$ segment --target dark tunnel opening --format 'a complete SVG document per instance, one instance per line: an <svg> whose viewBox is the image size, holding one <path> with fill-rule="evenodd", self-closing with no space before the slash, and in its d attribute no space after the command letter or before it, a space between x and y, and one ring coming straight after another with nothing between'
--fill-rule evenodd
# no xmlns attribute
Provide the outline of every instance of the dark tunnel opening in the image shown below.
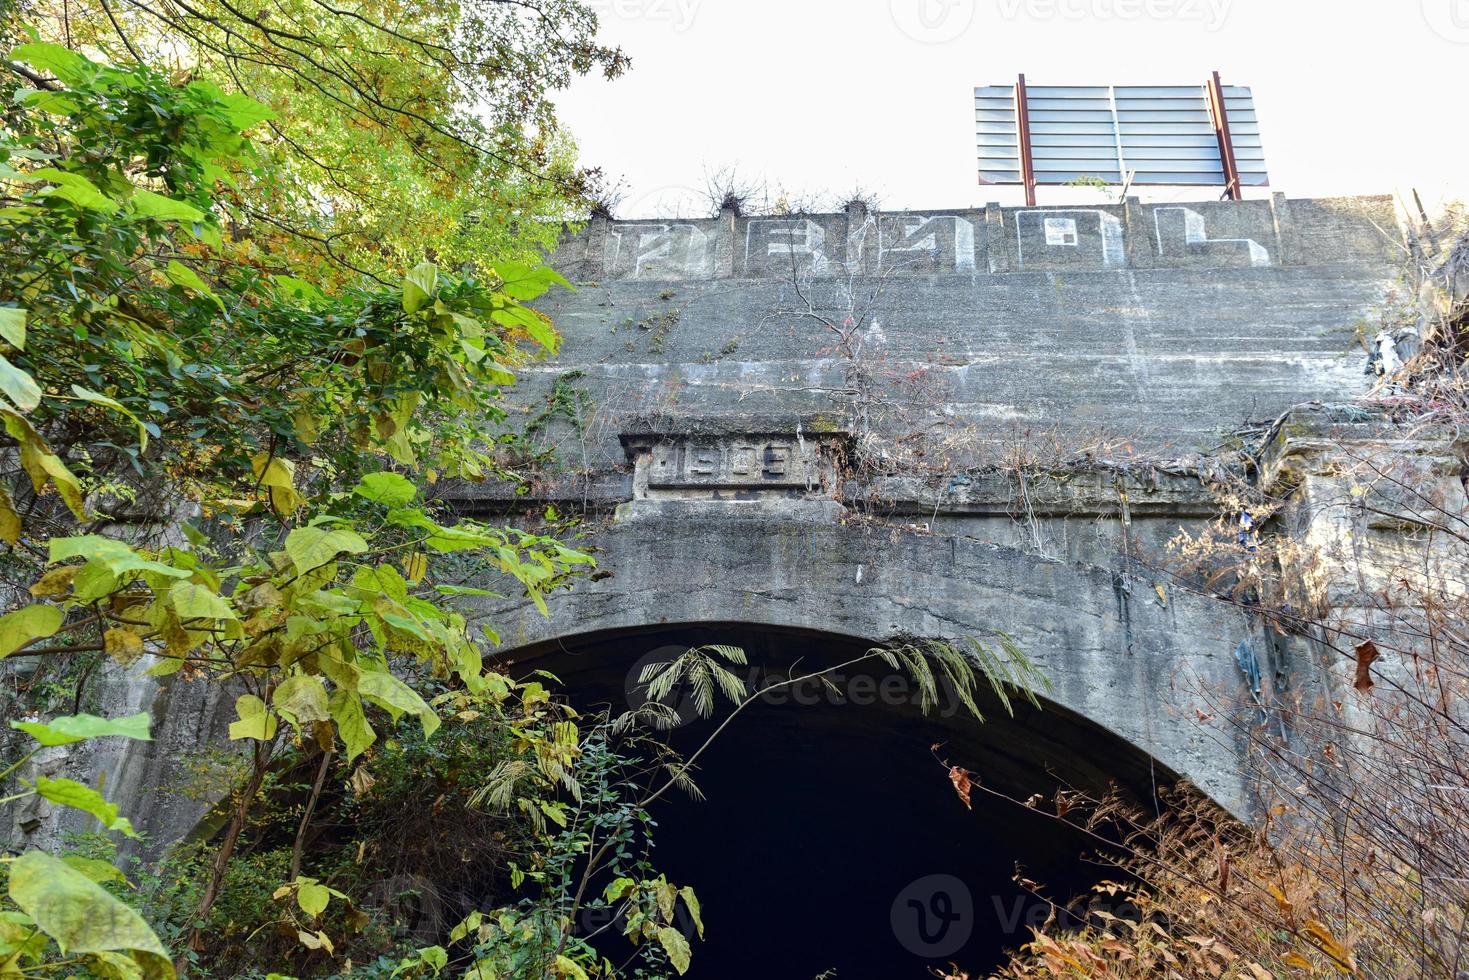
<svg viewBox="0 0 1469 980"><path fill-rule="evenodd" d="M1014 881L1017 870L1063 904L1119 872L1093 859L1095 844L1050 816L1058 786L1100 792L1112 785L1139 802L1172 777L1127 742L1066 710L1047 703L1042 711L1017 701L1012 718L991 695L980 703L986 719L981 725L949 698L928 716L919 711L914 686L878 662L833 678L837 691L813 684L752 705L709 746L697 769L703 802L675 793L654 805L657 866L676 884L694 886L703 908L706 936L698 942L691 921L680 920L693 946L692 979L920 977L952 962L977 975L996 967L1052 910ZM691 646L717 642L741 646L761 676L797 676L860 656L871 645L855 639L732 624L654 630L566 640L533 661L558 677L574 704L623 710L638 697L636 679L643 663L670 660ZM691 717L669 739L685 755L700 747L731 709L721 701L711 721ZM969 770L1007 801L975 789L972 811L962 804L935 754ZM1033 809L1015 802L1040 796Z"/></svg>

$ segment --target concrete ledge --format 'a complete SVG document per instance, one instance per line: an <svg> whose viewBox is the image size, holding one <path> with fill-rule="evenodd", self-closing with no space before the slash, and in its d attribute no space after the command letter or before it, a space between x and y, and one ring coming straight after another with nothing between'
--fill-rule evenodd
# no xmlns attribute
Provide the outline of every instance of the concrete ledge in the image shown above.
<svg viewBox="0 0 1469 980"><path fill-rule="evenodd" d="M712 520L731 521L751 521L763 524L782 522L836 524L848 513L838 501L823 499L766 499L742 500L664 499L650 498L629 501L618 506L614 518L617 524L660 522L668 522L670 535L679 535L687 522Z"/></svg>

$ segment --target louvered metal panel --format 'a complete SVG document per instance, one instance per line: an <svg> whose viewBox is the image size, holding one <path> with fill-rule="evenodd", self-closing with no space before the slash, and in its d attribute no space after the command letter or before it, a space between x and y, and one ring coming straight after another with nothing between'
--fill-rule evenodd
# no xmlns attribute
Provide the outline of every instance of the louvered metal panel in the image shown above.
<svg viewBox="0 0 1469 980"><path fill-rule="evenodd" d="M975 103L979 143L979 178L982 183L1010 184L1022 182L1015 86L976 88Z"/></svg>
<svg viewBox="0 0 1469 980"><path fill-rule="evenodd" d="M1268 186L1268 177L1252 92L1248 87L1222 85L1215 81L1201 86L1025 86L992 86L975 89L979 178L983 183L1026 183L1028 162L1033 184L1063 184L1091 176L1112 183L1158 184L1196 186L1227 184L1231 166L1239 186ZM1224 141L1215 123L1215 105L1221 105L1228 124ZM1029 131L1028 153L1021 151L1021 133ZM1020 120L1016 105L1026 105L1026 119ZM1230 160L1225 160L1225 145L1232 151Z"/></svg>

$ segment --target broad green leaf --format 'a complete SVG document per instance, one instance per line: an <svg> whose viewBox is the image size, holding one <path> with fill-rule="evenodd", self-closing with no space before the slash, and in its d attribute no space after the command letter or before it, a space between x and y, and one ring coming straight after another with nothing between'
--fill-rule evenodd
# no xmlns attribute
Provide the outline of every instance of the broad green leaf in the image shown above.
<svg viewBox="0 0 1469 980"><path fill-rule="evenodd" d="M425 544L434 550L447 553L464 550L492 547L501 544L501 540L473 529L460 526L447 528L431 524L433 530L425 540Z"/></svg>
<svg viewBox="0 0 1469 980"><path fill-rule="evenodd" d="M64 93L51 91L29 91L21 100L24 105L38 109L42 112L58 115L70 115L75 113L79 107L76 99ZM28 174L25 180L29 180Z"/></svg>
<svg viewBox="0 0 1469 980"><path fill-rule="evenodd" d="M43 196L60 198L85 209L110 214L118 210L119 205L84 177L49 167L31 171L28 177L50 181L54 186L42 189L39 193Z"/></svg>
<svg viewBox="0 0 1469 980"><path fill-rule="evenodd" d="M18 910L0 909L0 957L19 957L40 960L51 940L36 928L30 918Z"/></svg>
<svg viewBox="0 0 1469 980"><path fill-rule="evenodd" d="M119 736L144 741L152 741L149 731L151 720L147 712L111 719L107 719L84 713L78 715L58 717L46 723L11 721L11 727L25 732L42 746L56 746L108 736Z"/></svg>
<svg viewBox="0 0 1469 980"><path fill-rule="evenodd" d="M533 310L517 305L495 310L491 315L494 321L504 326L521 329L551 354L557 354L560 344L560 338L547 318Z"/></svg>
<svg viewBox="0 0 1469 980"><path fill-rule="evenodd" d="M392 472L381 472L364 475L353 491L357 495L376 503L391 507L401 507L411 502L417 495L419 489L409 480L400 474Z"/></svg>
<svg viewBox="0 0 1469 980"><path fill-rule="evenodd" d="M271 278L282 295L308 303L319 302L325 298L323 293L314 285L304 280L290 276L277 274Z"/></svg>
<svg viewBox="0 0 1469 980"><path fill-rule="evenodd" d="M494 271L503 281L502 289L506 296L518 301L529 301L537 298L553 285L558 285L568 288L573 288L568 281L548 266L507 261L496 263Z"/></svg>
<svg viewBox="0 0 1469 980"><path fill-rule="evenodd" d="M503 365L493 360L486 360L478 366L491 383L504 386L512 385L516 383L515 375Z"/></svg>
<svg viewBox="0 0 1469 980"><path fill-rule="evenodd" d="M111 882L129 884L126 877L122 871L109 861L85 857L78 855L65 855L61 858L67 865L85 875L89 880L100 883Z"/></svg>
<svg viewBox="0 0 1469 980"><path fill-rule="evenodd" d="M324 686L316 677L304 674L296 674L279 683L272 696L272 704L280 711L289 713L300 724L329 720L328 696Z"/></svg>
<svg viewBox="0 0 1469 980"><path fill-rule="evenodd" d="M20 307L7 306L0 308L0 337L19 350L23 350L26 342L26 332L27 310Z"/></svg>
<svg viewBox="0 0 1469 980"><path fill-rule="evenodd" d="M148 676L168 676L180 671L184 664L184 659L180 657L162 659L156 664L144 672Z"/></svg>
<svg viewBox="0 0 1469 980"><path fill-rule="evenodd" d="M138 836L127 819L119 817L117 806L109 802L97 791L83 784L67 778L55 779L39 776L36 782L36 792L48 801L83 811L97 817L104 827L117 830L134 839Z"/></svg>
<svg viewBox="0 0 1469 980"><path fill-rule="evenodd" d="M74 384L70 387L74 397L78 399L114 410L130 419L137 427L140 446L140 451L147 451L149 434L143 422L137 415L113 398Z"/></svg>
<svg viewBox="0 0 1469 980"><path fill-rule="evenodd" d="M112 951L101 951L88 954L88 969L105 980L145 980L143 969L132 956Z"/></svg>
<svg viewBox="0 0 1469 980"><path fill-rule="evenodd" d="M449 935L450 944L456 943L478 930L484 918L484 914L477 910L472 911L452 929Z"/></svg>
<svg viewBox="0 0 1469 980"><path fill-rule="evenodd" d="M0 483L0 539L12 545L17 544L23 530L22 521L7 487Z"/></svg>
<svg viewBox="0 0 1469 980"><path fill-rule="evenodd" d="M368 551L368 545L357 532L347 529L322 526L296 528L287 535L284 548L299 572L304 573L329 563L342 553L359 554Z"/></svg>
<svg viewBox="0 0 1469 980"><path fill-rule="evenodd" d="M413 268L405 277L403 284L403 309L410 314L415 313L430 301L437 289L438 273L436 263L424 262Z"/></svg>
<svg viewBox="0 0 1469 980"><path fill-rule="evenodd" d="M10 866L9 894L14 903L58 944L63 954L132 950L147 977L172 979L175 975L166 950L142 917L85 875L60 859L34 849L17 858Z"/></svg>
<svg viewBox="0 0 1469 980"><path fill-rule="evenodd" d="M657 930L656 937L668 956L671 963L680 975L685 974L690 964L691 956L691 951L687 940L679 930L670 926L664 926Z"/></svg>
<svg viewBox="0 0 1469 980"><path fill-rule="evenodd" d="M680 888L678 893L688 909L700 939L704 939L704 926L702 920L700 903L692 887L685 886Z"/></svg>
<svg viewBox="0 0 1469 980"><path fill-rule="evenodd" d="M178 581L170 589L170 599L180 621L186 623L192 620L234 620L238 617L228 601L209 588L190 581Z"/></svg>
<svg viewBox="0 0 1469 980"><path fill-rule="evenodd" d="M283 515L291 515L305 503L305 498L295 490L295 463L263 452L252 458L252 469L259 484L268 490L272 507Z"/></svg>
<svg viewBox="0 0 1469 980"><path fill-rule="evenodd" d="M557 954L554 965L554 971L557 976L571 978L571 980L588 980L588 976L582 967L569 957L563 954Z"/></svg>
<svg viewBox="0 0 1469 980"><path fill-rule="evenodd" d="M58 607L46 604L35 604L0 617L0 659L5 658L35 640L52 636L59 630L64 620L64 612Z"/></svg>
<svg viewBox="0 0 1469 980"><path fill-rule="evenodd" d="M340 687L332 693L329 703L330 712L345 745L348 762L352 761L375 742L376 734L366 719L360 697L355 693Z"/></svg>
<svg viewBox="0 0 1469 980"><path fill-rule="evenodd" d="M207 219L206 213L191 205L140 188L135 190L127 206L136 216L164 221L199 223L203 222Z"/></svg>
<svg viewBox="0 0 1469 980"><path fill-rule="evenodd" d="M427 738L440 726L440 720L435 712L412 688L385 671L364 671L358 681L358 693L364 698L382 707L395 717L405 712L417 715Z"/></svg>
<svg viewBox="0 0 1469 980"><path fill-rule="evenodd" d="M236 131L241 132L260 122L276 117L276 113L266 105L248 96L238 93L226 93L216 97L217 101L225 107L225 114Z"/></svg>
<svg viewBox="0 0 1469 980"><path fill-rule="evenodd" d="M52 564L75 558L82 558L101 565L114 575L120 576L133 572L144 572L178 578L187 578L192 574L188 569L184 569L142 557L123 541L98 535L83 535L79 536L51 539L49 543L49 557Z"/></svg>
<svg viewBox="0 0 1469 980"><path fill-rule="evenodd" d="M20 443L20 462L31 481L34 490L39 494L48 482L52 483L68 508L77 519L82 521L91 520L85 509L85 501L80 482L57 455L53 454L44 440L24 416L4 402L0 402L0 416L7 432Z"/></svg>
<svg viewBox="0 0 1469 980"><path fill-rule="evenodd" d="M504 594L480 588L449 585L435 585L435 591L447 596L479 596L501 598L505 598Z"/></svg>
<svg viewBox="0 0 1469 980"><path fill-rule="evenodd" d="M315 917L325 911L330 899L329 890L324 886L313 881L302 879L296 893L297 902L301 909L309 915Z"/></svg>
<svg viewBox="0 0 1469 980"><path fill-rule="evenodd" d="M637 883L634 879L623 876L616 878L605 887L604 894L604 899L610 903L619 901L623 898L635 892L637 888Z"/></svg>
<svg viewBox="0 0 1469 980"><path fill-rule="evenodd" d="M225 307L223 302L195 271L175 260L170 260L164 271L164 275L169 281L186 289L211 300L223 312Z"/></svg>
<svg viewBox="0 0 1469 980"><path fill-rule="evenodd" d="M432 968L437 977L447 964L448 957L447 952L443 947L436 945L422 948L417 951L421 960Z"/></svg>
<svg viewBox="0 0 1469 980"><path fill-rule="evenodd" d="M19 411L29 413L39 406L41 399L41 389L29 373L15 366L4 356L0 354L0 390Z"/></svg>
<svg viewBox="0 0 1469 980"><path fill-rule="evenodd" d="M38 42L18 45L9 54L10 59L24 62L39 70L49 72L68 86L75 86L87 82L96 71L96 67L81 55L64 46L51 43Z"/></svg>
<svg viewBox="0 0 1469 980"><path fill-rule="evenodd" d="M269 713L263 701L256 696L246 694L237 698L236 705L238 720L229 724L229 736L231 740L250 739L268 741L274 738L277 730L277 719Z"/></svg>

